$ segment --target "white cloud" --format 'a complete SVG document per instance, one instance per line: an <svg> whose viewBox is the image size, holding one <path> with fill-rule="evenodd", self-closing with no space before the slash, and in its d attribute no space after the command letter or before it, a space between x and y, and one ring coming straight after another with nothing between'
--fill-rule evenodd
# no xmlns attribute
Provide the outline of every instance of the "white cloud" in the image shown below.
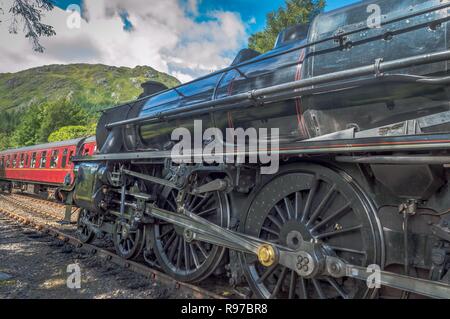
<svg viewBox="0 0 450 319"><path fill-rule="evenodd" d="M187 0L187 3L188 9L192 14L197 15L199 14L199 0Z"/></svg>
<svg viewBox="0 0 450 319"><path fill-rule="evenodd" d="M41 42L47 50L42 54L33 52L30 44L23 34L11 35L8 31L8 23L4 18L0 26L0 38L3 43L0 47L0 72L11 72L46 64L83 62L88 63L100 63L117 66L149 65L160 71L167 72L185 81L224 67L230 63L235 53L244 46L247 38L245 26L239 15L232 12L219 11L209 12L207 21L199 22L190 16L179 0L85 0L85 6L87 21L81 21L81 29L69 29L66 22L70 14L57 8L45 16L43 21L54 26L57 33L54 37L41 39ZM123 23L119 14L126 10L128 17L133 26L133 32L128 32L123 29ZM198 1L191 0L187 3L192 13L198 12ZM13 0L0 0L8 4Z"/></svg>

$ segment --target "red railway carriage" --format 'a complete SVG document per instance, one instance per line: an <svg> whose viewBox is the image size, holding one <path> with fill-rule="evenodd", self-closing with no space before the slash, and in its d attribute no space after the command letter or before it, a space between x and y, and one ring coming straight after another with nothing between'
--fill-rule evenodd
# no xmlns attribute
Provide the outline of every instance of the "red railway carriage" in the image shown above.
<svg viewBox="0 0 450 319"><path fill-rule="evenodd" d="M27 189L28 185L33 185L35 192L64 185L70 176L70 183L73 179L73 164L70 159L74 156L92 155L96 150L96 145L95 138L90 138L83 138L53 143L8 150L0 152L0 187L4 190L10 190L13 188Z"/></svg>

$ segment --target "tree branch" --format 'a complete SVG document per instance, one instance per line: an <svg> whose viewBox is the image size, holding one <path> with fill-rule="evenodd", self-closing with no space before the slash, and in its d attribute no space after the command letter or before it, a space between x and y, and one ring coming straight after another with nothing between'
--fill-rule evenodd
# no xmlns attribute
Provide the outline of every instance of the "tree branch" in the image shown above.
<svg viewBox="0 0 450 319"><path fill-rule="evenodd" d="M13 18L9 28L9 33L17 34L19 24L23 24L23 32L25 33L25 37L31 40L33 48L36 52L43 52L44 48L40 43L40 38L45 36L46 37L54 36L56 33L53 27L49 25L41 23L42 16L44 11L51 11L54 7L50 0L14 0L13 4L9 11L12 14Z"/></svg>

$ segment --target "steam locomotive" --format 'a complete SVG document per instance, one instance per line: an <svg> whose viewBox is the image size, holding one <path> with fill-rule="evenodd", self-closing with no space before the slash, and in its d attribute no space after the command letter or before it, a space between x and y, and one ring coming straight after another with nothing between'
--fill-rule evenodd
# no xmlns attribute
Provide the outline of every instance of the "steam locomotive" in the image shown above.
<svg viewBox="0 0 450 319"><path fill-rule="evenodd" d="M91 156L75 157L75 182L64 190L69 204L82 208L77 225L80 238L86 242L108 234L112 236L117 253L127 259L142 254L147 262L181 281L198 282L210 276L227 276L232 286L249 285L254 295L261 298L316 298L427 297L450 298L450 196L449 182L450 147L449 0L370 0L318 15L310 25L295 26L280 33L273 51L263 54L247 49L242 50L229 67L170 90L158 83L148 83L143 94L138 100L106 110L99 121L96 137L98 152ZM173 151L180 141L172 139L172 132L179 127L194 135L197 122L202 124L201 133L213 127L225 137L229 129L268 129L271 133L263 138L271 143L269 153L280 157L279 170L273 174L261 174L266 163L247 161L254 155L262 155L267 149L250 149L251 139L247 138L244 147L233 146L213 155L223 161L206 161L199 153L213 143L221 142L218 134L201 142L176 159ZM224 158L241 158L233 162Z"/></svg>

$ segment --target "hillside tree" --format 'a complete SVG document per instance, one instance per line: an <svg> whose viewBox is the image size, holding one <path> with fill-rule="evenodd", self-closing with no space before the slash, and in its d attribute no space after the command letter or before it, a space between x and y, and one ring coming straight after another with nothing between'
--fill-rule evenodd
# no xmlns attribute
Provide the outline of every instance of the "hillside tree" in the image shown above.
<svg viewBox="0 0 450 319"><path fill-rule="evenodd" d="M272 49L274 46L279 33L288 27L299 24L306 24L312 21L313 18L322 11L325 6L326 2L325 0L285 0L285 6L267 14L267 19L265 28L261 31L254 34L249 38L249 48L250 48L259 52L264 53Z"/></svg>
<svg viewBox="0 0 450 319"><path fill-rule="evenodd" d="M37 105L32 105L25 112L21 117L21 120L17 127L12 135L11 141L11 145L15 147L29 146L37 144L39 140L39 136L38 134L42 120L43 116L43 111L41 106Z"/></svg>
<svg viewBox="0 0 450 319"><path fill-rule="evenodd" d="M39 142L47 142L50 134L59 129L66 126L83 126L88 124L90 116L89 116L88 112L79 105L65 99L59 101L46 104L42 106L43 112L42 120L38 134Z"/></svg>
<svg viewBox="0 0 450 319"><path fill-rule="evenodd" d="M65 126L57 130L50 134L48 138L48 142L55 142L69 140L83 137L87 137L95 135L96 125L95 122L88 125L82 126L78 125L72 126Z"/></svg>
<svg viewBox="0 0 450 319"><path fill-rule="evenodd" d="M13 111L8 112L4 111L3 111L0 117L0 150L3 150L11 147L12 145L12 141L11 136L19 122L19 117L17 112Z"/></svg>
<svg viewBox="0 0 450 319"><path fill-rule="evenodd" d="M48 142L49 136L54 132L63 127L70 126L86 126L92 123L91 117L87 111L77 104L64 99L59 101L38 105L33 105L27 109L21 117L21 121L15 130L12 137L12 144L17 147L33 145Z"/></svg>

